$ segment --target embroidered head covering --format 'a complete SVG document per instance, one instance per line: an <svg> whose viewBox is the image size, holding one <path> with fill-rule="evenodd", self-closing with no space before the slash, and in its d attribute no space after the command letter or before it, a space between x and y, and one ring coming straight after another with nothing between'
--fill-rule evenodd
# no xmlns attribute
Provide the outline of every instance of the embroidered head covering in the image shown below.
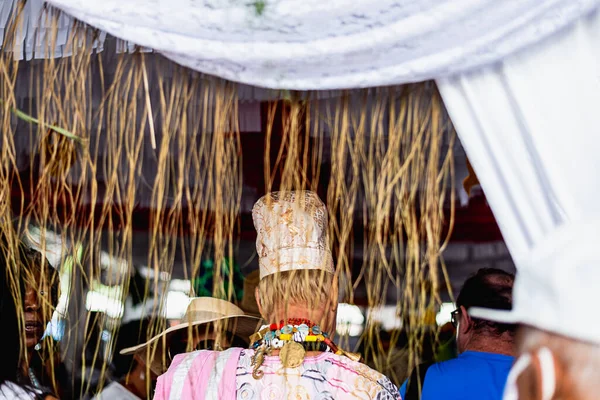
<svg viewBox="0 0 600 400"><path fill-rule="evenodd" d="M325 205L313 191L291 191L289 192L272 192L258 200L253 209L253 217L254 225L257 231L257 253L259 257L260 279L275 273L294 270L316 269L334 273L333 261L327 237L327 211Z"/></svg>

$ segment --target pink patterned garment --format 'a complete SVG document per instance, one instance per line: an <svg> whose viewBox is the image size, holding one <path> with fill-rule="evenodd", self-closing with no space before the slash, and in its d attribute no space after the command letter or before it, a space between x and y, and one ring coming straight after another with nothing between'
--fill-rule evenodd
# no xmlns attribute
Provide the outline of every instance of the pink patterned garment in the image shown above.
<svg viewBox="0 0 600 400"><path fill-rule="evenodd" d="M281 399L316 400L350 399L373 400L400 400L399 390L384 376L365 365L331 353L323 353L317 356L306 357L303 364L297 368L284 369L278 356L266 357L261 369L265 372L263 378L257 380L252 377L252 360L253 350L230 349L224 352L200 351L177 356L166 374L159 378L155 398L159 400L176 399L206 400L210 399L231 400L277 400Z"/></svg>
<svg viewBox="0 0 600 400"><path fill-rule="evenodd" d="M158 380L154 400L180 399L203 400L235 400L235 373L242 348L232 348L225 351L219 352L204 350L177 355L166 373L160 376Z"/></svg>

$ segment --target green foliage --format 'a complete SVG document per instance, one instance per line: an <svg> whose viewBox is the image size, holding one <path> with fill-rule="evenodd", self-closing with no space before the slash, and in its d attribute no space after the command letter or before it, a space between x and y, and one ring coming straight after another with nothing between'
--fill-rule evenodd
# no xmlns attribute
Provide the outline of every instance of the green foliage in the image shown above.
<svg viewBox="0 0 600 400"><path fill-rule="evenodd" d="M219 280L222 282L224 296L216 296L227 300L226 294L229 293L230 277L231 272L233 272L233 287L234 299L240 301L243 296L243 276L239 267L233 260L225 259L221 266L221 276ZM193 286L195 295L201 297L213 297L214 274L215 270L214 260L208 259L202 263L199 276L193 280Z"/></svg>
<svg viewBox="0 0 600 400"><path fill-rule="evenodd" d="M263 0L258 0L254 2L254 7L257 15L260 16L263 14L266 6L266 2Z"/></svg>

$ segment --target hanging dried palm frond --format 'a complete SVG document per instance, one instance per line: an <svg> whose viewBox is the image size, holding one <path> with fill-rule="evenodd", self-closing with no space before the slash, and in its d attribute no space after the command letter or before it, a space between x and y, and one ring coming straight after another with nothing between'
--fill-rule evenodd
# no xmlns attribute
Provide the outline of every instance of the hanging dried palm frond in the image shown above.
<svg viewBox="0 0 600 400"><path fill-rule="evenodd" d="M76 143L70 138L60 134L52 129L48 129L47 133L42 139L42 144L43 154L41 158L46 161L46 166L50 175L56 178L61 178L67 174L76 161L77 153Z"/></svg>
<svg viewBox="0 0 600 400"><path fill-rule="evenodd" d="M394 331L386 342L370 312L359 345L367 361L399 383L405 377L396 375L397 362L418 363L424 337L432 329L431 312L440 304L440 292L449 285L440 254L445 242L444 209L452 205L453 143L454 135L435 85L428 82L399 87L352 90L324 99L316 93L286 92L286 101L272 101L264 108L264 152L257 157L242 146L237 84L202 75L176 65L154 54L114 54L115 43L106 39L104 52L97 53L99 32L77 22L65 31L60 13L50 9L43 12L45 35L37 40L45 55L69 52L70 56L16 63L11 52L0 52L0 230L10 239L6 251L14 254L16 241L31 224L58 236L61 278L69 286L57 308L65 326L59 345L73 377L61 390L76 398L104 386L118 328L127 315L130 281L135 276L139 314L154 318L143 338L149 338L165 328L164 317L173 276L197 282L206 259L212 259L211 292L216 297L235 301L235 259L240 243L241 218L248 214L248 207L262 192L313 189L326 202L330 216L329 235L345 302L358 302L369 311L392 305L405 322L406 343L400 344L401 330ZM265 186L244 192L244 159L252 157ZM17 6L5 30L4 47L12 49L19 36L19 10ZM21 276L17 266L11 270L17 302L24 303L17 284ZM146 355L167 362L168 353L153 349ZM49 234L41 234L39 246L47 252ZM105 308L96 311L89 305L99 296ZM27 93L24 101L16 92ZM347 336L340 343L350 346ZM143 235L143 248L137 244Z"/></svg>

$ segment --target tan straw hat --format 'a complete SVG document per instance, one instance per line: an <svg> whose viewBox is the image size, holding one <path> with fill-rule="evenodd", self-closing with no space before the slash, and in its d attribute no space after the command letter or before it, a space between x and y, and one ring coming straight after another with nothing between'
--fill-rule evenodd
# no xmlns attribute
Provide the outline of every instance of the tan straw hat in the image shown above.
<svg viewBox="0 0 600 400"><path fill-rule="evenodd" d="M246 314L237 306L227 301L210 297L199 297L191 299L181 323L167 329L146 342L139 345L121 350L119 354L132 354L156 342L161 338L173 332L193 326L201 325L224 320L228 320L229 323L224 327L227 331L236 335L244 339L248 339L257 330L260 319Z"/></svg>

